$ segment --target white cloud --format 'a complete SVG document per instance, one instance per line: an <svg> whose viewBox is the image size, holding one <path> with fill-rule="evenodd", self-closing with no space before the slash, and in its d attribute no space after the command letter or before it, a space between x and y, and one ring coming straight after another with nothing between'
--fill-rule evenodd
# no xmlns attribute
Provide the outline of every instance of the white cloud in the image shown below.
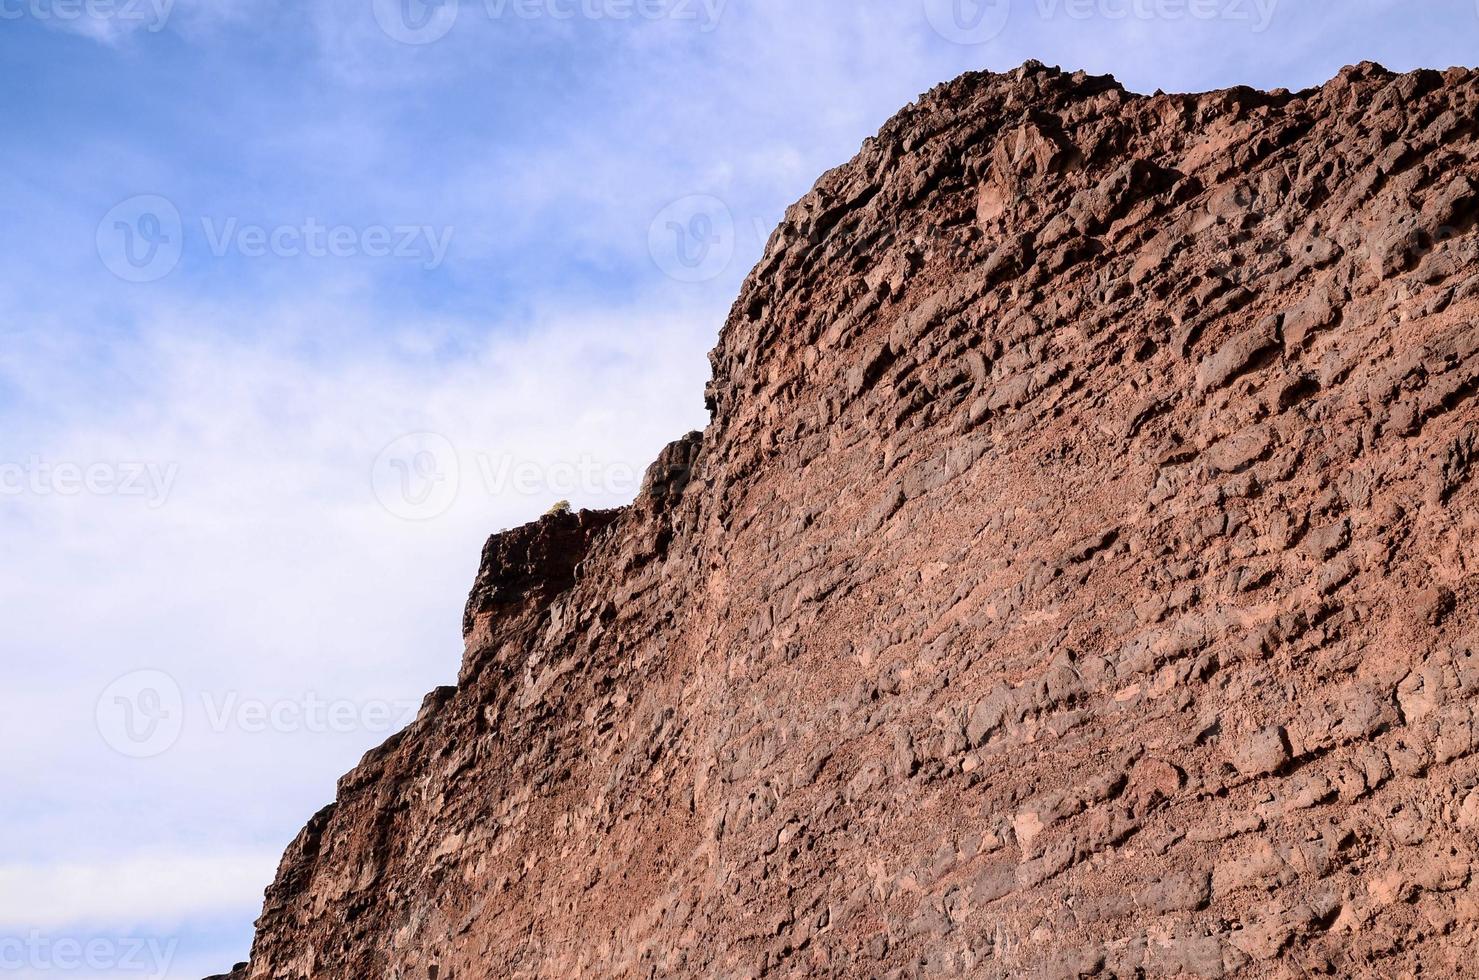
<svg viewBox="0 0 1479 980"><path fill-rule="evenodd" d="M99 933L118 930L170 930L181 922L204 915L240 910L246 896L260 896L274 875L281 854L265 849L253 852L183 853L146 853L110 860L45 864L0 864L0 930L18 934L28 930L58 931L83 927Z"/></svg>
<svg viewBox="0 0 1479 980"><path fill-rule="evenodd" d="M448 358L390 340L327 351L276 333L254 338L229 310L181 307L152 325L103 372L67 370L48 341L11 353L3 371L59 396L44 416L10 417L4 460L39 456L50 464L143 460L177 468L178 476L161 506L142 498L42 490L0 500L0 535L19 560L0 564L0 611L19 672L10 682L0 738L28 749L0 758L0 782L28 805L6 815L7 840L22 851L84 859L187 843L202 855L259 843L277 850L332 792L335 778L390 732L381 721L323 732L293 713L286 728L254 729L222 707L252 701L291 708L311 699L415 706L432 686L453 681L460 661L460 611L488 533L534 519L559 497L593 508L627 503L642 471L666 442L705 422L701 393L719 309L682 309L676 294L603 311L554 310L492 331ZM121 757L97 729L98 698L115 677L139 669L164 670L184 691L185 731L161 755L140 759ZM408 522L377 498L373 467L383 448L412 432L439 432L456 448L462 490L444 511ZM339 323L322 323L322 339L333 341L349 321L376 326L372 310L341 310ZM183 905L149 906L153 890L139 896L140 914L164 914ZM280 308L270 315L291 324L303 314ZM259 885L236 894L246 907L255 903ZM467 326L438 327L466 338Z"/></svg>

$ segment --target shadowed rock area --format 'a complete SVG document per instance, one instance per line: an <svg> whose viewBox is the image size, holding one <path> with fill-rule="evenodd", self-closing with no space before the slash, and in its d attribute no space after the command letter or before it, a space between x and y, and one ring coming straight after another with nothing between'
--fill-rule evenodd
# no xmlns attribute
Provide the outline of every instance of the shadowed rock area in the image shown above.
<svg viewBox="0 0 1479 980"><path fill-rule="evenodd" d="M431 694L414 724L367 755L287 850L240 979L473 980L490 977L1456 977L1472 972L1479 915L1479 668L1475 573L1479 568L1479 279L1477 77L1467 69L1395 75L1366 63L1313 90L1138 96L1112 81L1029 64L1007 75L971 74L926 93L790 209L739 296L712 356L711 425L666 449L627 509L554 515L491 539L467 611L460 683Z"/></svg>

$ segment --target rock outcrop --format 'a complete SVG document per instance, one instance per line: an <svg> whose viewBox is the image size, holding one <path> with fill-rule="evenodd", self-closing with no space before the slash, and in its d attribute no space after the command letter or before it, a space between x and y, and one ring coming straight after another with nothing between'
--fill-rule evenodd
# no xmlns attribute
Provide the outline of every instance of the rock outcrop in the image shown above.
<svg viewBox="0 0 1479 980"><path fill-rule="evenodd" d="M535 977L1454 977L1473 971L1479 932L1479 488L1478 74L1461 69L1394 74L1365 63L1314 90L1139 96L1103 78L1028 65L1008 75L970 74L927 93L791 208L740 294L712 357L711 425L665 450L633 505L615 512L556 513L490 540L469 606L460 682L431 694L414 724L370 753L290 846L267 897L247 975L254 980Z"/></svg>

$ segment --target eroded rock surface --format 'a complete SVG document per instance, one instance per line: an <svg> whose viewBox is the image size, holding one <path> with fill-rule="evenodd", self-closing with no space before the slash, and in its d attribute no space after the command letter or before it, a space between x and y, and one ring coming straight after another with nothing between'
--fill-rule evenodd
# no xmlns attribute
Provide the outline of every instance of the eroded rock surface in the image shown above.
<svg viewBox="0 0 1479 980"><path fill-rule="evenodd" d="M469 607L460 684L433 693L414 725L367 756L291 846L267 895L249 978L724 977L1449 977L1473 974L1479 921L1479 660L1475 576L1479 563L1479 264L1476 260L1479 76L1464 70L1396 75L1362 64L1313 91L1137 96L1106 79L1028 65L1009 75L971 74L927 93L789 211L740 295L713 355L712 425L665 451L633 506L612 513L555 514L490 541Z"/></svg>

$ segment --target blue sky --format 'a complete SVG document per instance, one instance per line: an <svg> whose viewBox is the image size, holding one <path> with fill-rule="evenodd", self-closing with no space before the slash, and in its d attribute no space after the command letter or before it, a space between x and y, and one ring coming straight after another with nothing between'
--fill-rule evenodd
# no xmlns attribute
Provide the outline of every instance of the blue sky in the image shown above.
<svg viewBox="0 0 1479 980"><path fill-rule="evenodd" d="M0 150L0 542L0 604L7 683L1 696L0 973L199 978L245 957L261 893L283 848L361 753L399 726L427 690L457 675L460 611L486 533L533 518L560 497L588 507L621 504L663 443L702 423L706 356L738 285L785 207L919 92L970 68L1008 69L1029 58L1116 75L1134 91L1314 85L1364 57L1398 68L1473 63L1479 50L1477 2L1270 0L836 0L465 0L460 7L394 0L0 0L0 73L6 110Z"/></svg>

